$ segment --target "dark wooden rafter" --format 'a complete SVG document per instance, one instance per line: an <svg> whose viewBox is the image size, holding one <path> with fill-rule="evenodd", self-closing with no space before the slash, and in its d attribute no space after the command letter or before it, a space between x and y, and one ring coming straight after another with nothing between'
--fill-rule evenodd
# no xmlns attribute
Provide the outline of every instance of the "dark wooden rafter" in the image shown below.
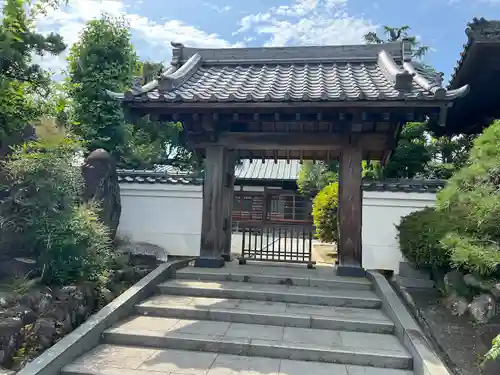
<svg viewBox="0 0 500 375"><path fill-rule="evenodd" d="M218 134L217 143L228 148L248 150L287 150L291 149L314 150L323 151L328 150L332 151L341 149L343 146L344 135L340 134L306 133L264 133L227 132ZM355 132L359 137L359 144L362 149L384 150L387 143L387 138L385 134L362 134ZM211 143L205 134L199 134L197 135L191 135L189 139L191 146L195 148L207 148Z"/></svg>

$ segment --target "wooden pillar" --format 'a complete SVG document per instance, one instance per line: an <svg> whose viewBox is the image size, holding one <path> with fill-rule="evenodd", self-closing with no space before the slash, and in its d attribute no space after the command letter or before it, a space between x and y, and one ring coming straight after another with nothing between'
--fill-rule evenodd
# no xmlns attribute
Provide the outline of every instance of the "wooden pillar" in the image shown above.
<svg viewBox="0 0 500 375"><path fill-rule="evenodd" d="M236 160L234 151L228 151L228 155L225 159L225 172L226 176L224 188L223 201L223 209L225 221L224 222L224 235L223 258L226 261L231 261L231 250L232 228L232 216L234 197L235 169L235 164Z"/></svg>
<svg viewBox="0 0 500 375"><path fill-rule="evenodd" d="M339 240L338 238L338 255L339 265L337 271L338 275L343 276L364 276L365 272L362 268L362 245L361 238L362 234L361 230L362 226L362 192L361 188L362 170L362 150L354 144L350 143L343 148L341 153L339 169L338 218Z"/></svg>
<svg viewBox="0 0 500 375"><path fill-rule="evenodd" d="M227 149L219 145L214 145L206 148L206 156L204 166L205 173L203 193L202 226L200 256L195 262L195 266L200 267L217 268L224 266L224 261L222 257L224 245L224 216L223 207L224 189L226 174L224 173L227 155Z"/></svg>

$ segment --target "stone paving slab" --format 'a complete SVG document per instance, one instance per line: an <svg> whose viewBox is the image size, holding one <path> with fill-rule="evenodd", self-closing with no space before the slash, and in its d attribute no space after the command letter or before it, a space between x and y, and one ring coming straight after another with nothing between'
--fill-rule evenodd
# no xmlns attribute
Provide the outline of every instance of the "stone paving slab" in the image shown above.
<svg viewBox="0 0 500 375"><path fill-rule="evenodd" d="M120 346L100 345L89 353L81 357L63 369L62 375L413 375L411 371L338 364L299 361L269 358L240 356L224 354L192 352L177 350L162 350ZM136 351L141 353L140 358L131 362L126 359L133 357Z"/></svg>
<svg viewBox="0 0 500 375"><path fill-rule="evenodd" d="M227 267L215 269L191 267L187 267L176 272L176 277L184 279L214 281L235 281L256 283L263 284L283 284L299 286L307 286L330 289L334 288L351 289L360 289L367 290L371 289L372 284L367 278L359 278L341 277L336 275L334 267L317 266L317 269L305 269L304 267L282 266L240 265L229 263Z"/></svg>
<svg viewBox="0 0 500 375"><path fill-rule="evenodd" d="M261 324L273 326L285 326L305 328L338 329L350 331L356 331L378 333L394 333L394 325L381 309L365 309L312 305L291 304L282 302L262 301L250 301L246 300L162 295L156 295L136 306L136 312L142 315L172 318L184 318L188 319L222 321L240 323Z"/></svg>
<svg viewBox="0 0 500 375"><path fill-rule="evenodd" d="M254 324L235 323L211 321L200 321L196 320L164 318L144 316L134 316L115 326L109 331L120 332L134 332L152 331L163 335L172 334L193 334L202 336L238 338L247 339L257 339L288 342L293 343L297 342L315 344L319 342L326 346L342 345L352 347L378 349L406 353L406 350L394 335L358 332L290 327L283 327Z"/></svg>
<svg viewBox="0 0 500 375"><path fill-rule="evenodd" d="M393 368L408 368L411 364L411 357L395 336L386 334L370 334L355 332L272 326L253 324L234 323L136 316L106 331L103 338L106 343L118 345L140 345L152 347L215 352L220 353L247 355L275 358L281 358L361 365L368 365Z"/></svg>
<svg viewBox="0 0 500 375"><path fill-rule="evenodd" d="M226 298L282 302L323 305L356 307L365 308L379 308L381 305L381 301L374 292L366 290L348 290L338 289L332 290L295 286L258 284L226 281L215 282L188 280L178 280L171 280L159 285L160 292L167 294L222 298Z"/></svg>

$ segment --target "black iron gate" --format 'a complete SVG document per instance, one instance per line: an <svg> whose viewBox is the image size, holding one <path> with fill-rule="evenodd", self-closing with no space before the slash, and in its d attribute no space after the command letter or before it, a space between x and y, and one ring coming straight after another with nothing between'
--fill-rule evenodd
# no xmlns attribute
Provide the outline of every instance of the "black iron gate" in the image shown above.
<svg viewBox="0 0 500 375"><path fill-rule="evenodd" d="M266 222L254 223L240 223L239 227L242 237L242 255L239 260L240 264L245 264L247 260L260 261L298 263L307 263L308 268L312 268L315 262L312 261L312 242L314 229L312 225L302 224L293 224Z"/></svg>

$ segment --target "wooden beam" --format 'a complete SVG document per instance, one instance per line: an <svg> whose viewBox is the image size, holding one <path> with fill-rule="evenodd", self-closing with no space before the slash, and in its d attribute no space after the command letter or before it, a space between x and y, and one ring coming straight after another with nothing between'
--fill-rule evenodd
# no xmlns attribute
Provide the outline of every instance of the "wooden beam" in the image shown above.
<svg viewBox="0 0 500 375"><path fill-rule="evenodd" d="M214 268L223 266L224 262L222 257L225 244L223 201L224 197L224 187L226 176L224 172L227 155L227 149L219 145L213 145L206 149L206 154L204 166L205 172L203 191L201 245L200 256L195 262L195 266Z"/></svg>
<svg viewBox="0 0 500 375"><path fill-rule="evenodd" d="M338 251L338 257L339 261L338 274L346 276L360 276L365 273L362 269L362 244L361 240L362 210L362 192L361 188L362 168L362 150L355 144L349 143L342 149L340 157L338 203L338 226L339 230Z"/></svg>
<svg viewBox="0 0 500 375"><path fill-rule="evenodd" d="M233 149L256 150L282 150L293 149L316 150L320 151L329 150L340 150L346 138L341 134L319 133L302 133L280 132L258 133L247 133L227 132L225 133L220 133L217 140L217 144ZM386 146L387 138L386 134L359 134L358 147L364 150L384 150ZM189 134L188 141L191 147L198 148L209 147L211 143L207 140L206 136L198 134Z"/></svg>
<svg viewBox="0 0 500 375"><path fill-rule="evenodd" d="M224 164L225 182L223 195L223 199L224 231L224 243L222 255L225 261L231 261L231 250L232 228L232 216L234 197L235 170L236 158L236 153L233 151L228 151Z"/></svg>
<svg viewBox="0 0 500 375"><path fill-rule="evenodd" d="M131 108L161 108L167 111L173 111L181 109L188 109L211 110L216 108L226 110L231 109L254 108L265 108L273 110L279 108L289 108L295 110L298 108L339 108L347 110L354 108L388 108L390 112L390 108L439 108L440 106L448 104L448 102L435 100L431 101L419 100L414 101L367 101L349 102L343 101L333 102L324 102L320 101L314 102L223 102L210 102L206 103L200 102L176 102L154 101L140 102L142 101L127 101L123 103Z"/></svg>

